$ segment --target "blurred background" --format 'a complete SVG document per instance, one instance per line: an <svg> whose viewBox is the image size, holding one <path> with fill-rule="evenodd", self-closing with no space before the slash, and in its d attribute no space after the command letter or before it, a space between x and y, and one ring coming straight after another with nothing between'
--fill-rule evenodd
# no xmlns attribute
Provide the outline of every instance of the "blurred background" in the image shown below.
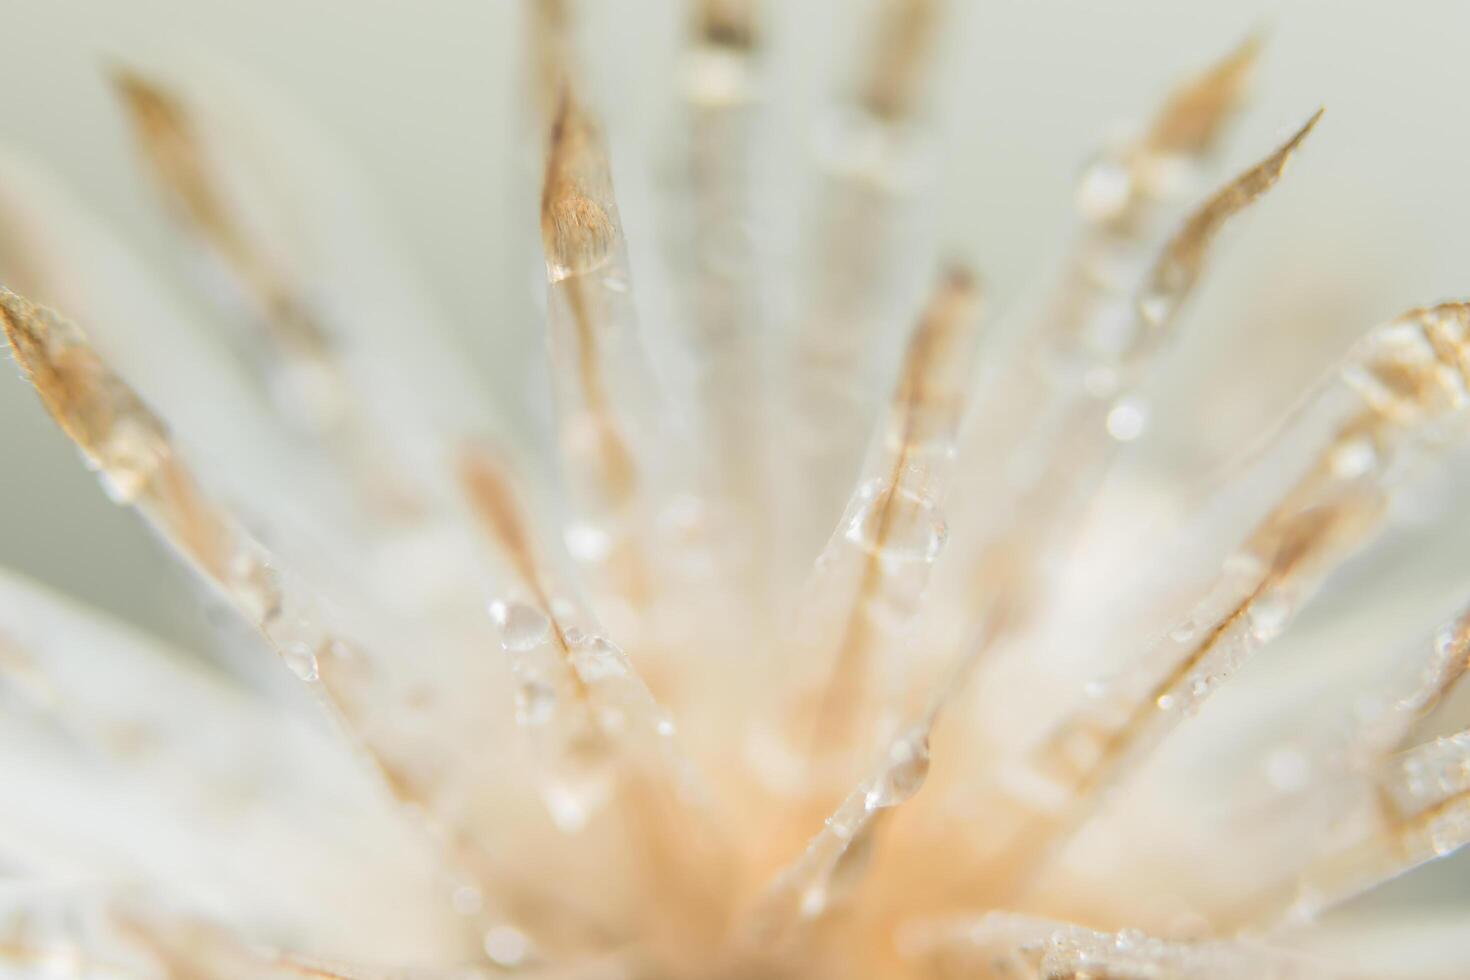
<svg viewBox="0 0 1470 980"><path fill-rule="evenodd" d="M1253 107L1230 143L1227 170L1250 163L1321 104L1328 115L1282 189L1232 233L1194 307L1187 339L1162 387L1190 393L1199 412L1158 421L1157 444L1176 454L1235 444L1263 425L1359 331L1407 306L1470 292L1470 208L1461 120L1470 67L1463 56L1470 6L1455 0L1423 0L1387 7L1372 0L1035 2L1027 0L953 2L933 106L938 188L933 220L942 247L975 260L1000 311L1024 294L1067 238L1073 175L1116 124L1145 116L1168 87L1260 27L1269 39ZM135 245L184 304L193 302L101 69L113 58L146 63L179 52L218 59L272 81L356 158L417 268L505 416L522 430L534 425L540 337L536 317L530 166L520 84L524 34L514 0L252 0L128 0L6 0L3 17L8 44L0 65L0 143L41 161ZM194 599L132 516L108 503L14 372L0 374L0 561L187 643L202 626ZM671 127L684 8L674 0L588 3L587 52L624 184L655 183ZM857 0L772 0L768 63L772 144L785 159L807 159L813 117L849 77L868 4ZM624 219L635 244L656 238L655 218L634 197L624 202ZM797 193L773 190L795 227Z"/></svg>

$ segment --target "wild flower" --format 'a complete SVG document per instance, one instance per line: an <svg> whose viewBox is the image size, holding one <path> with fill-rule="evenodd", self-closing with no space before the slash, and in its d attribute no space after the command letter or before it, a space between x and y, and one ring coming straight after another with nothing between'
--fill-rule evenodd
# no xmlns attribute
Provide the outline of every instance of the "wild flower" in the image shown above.
<svg viewBox="0 0 1470 980"><path fill-rule="evenodd" d="M1146 394L1220 235L1276 186L1323 116L1320 110L1242 173L1211 186L1210 168L1260 51L1255 37L1173 91L1132 137L1103 149L1078 178L1075 237L1047 298L1009 350L983 338L980 277L958 261L925 272L928 299L909 310L927 69L942 10L934 0L885 0L868 60L830 124L790 323L771 324L754 160L761 111L759 10L746 0L702 0L691 17L679 179L669 191L677 353L693 383L674 390L647 349L602 126L575 56L573 12L559 0L529 4L529 126L538 149L546 335L556 411L556 479L512 445L321 138L247 82L126 67L111 75L140 151L220 317L241 328L228 348L195 330L121 243L38 173L10 165L0 177L6 289L0 319L17 365L113 500L136 511L225 612L216 659L186 656L8 573L0 579L0 686L6 698L0 849L12 871L0 965L6 975L112 977L1289 977L1429 975L1387 947L1388 965L1342 953L1340 907L1470 840L1470 739L1454 709L1470 654L1470 611L1452 618L1357 710L1326 722L1294 702L1287 741L1241 748L1259 764L1210 770L1224 814L1190 804L1194 784L1158 764L1219 687L1279 638L1330 577L1394 527L1390 519L1464 441L1470 416L1470 303L1438 302L1370 329L1255 452L1207 486L1170 488L1192 507L1156 550L1141 549L1094 586L1123 607L1104 617L1064 600L1098 490L1148 422ZM279 678L243 665L263 651L285 664L330 724L306 723Z"/></svg>

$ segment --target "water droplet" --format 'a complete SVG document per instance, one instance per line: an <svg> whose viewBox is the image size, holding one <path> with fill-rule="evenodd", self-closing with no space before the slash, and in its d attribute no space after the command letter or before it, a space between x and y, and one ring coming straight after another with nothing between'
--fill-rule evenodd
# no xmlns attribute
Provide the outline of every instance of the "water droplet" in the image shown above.
<svg viewBox="0 0 1470 980"><path fill-rule="evenodd" d="M913 187L933 169L933 159L928 147L906 128L897 127L865 110L854 107L845 107L822 115L813 127L813 148L819 162L824 169L883 189L889 193L901 193Z"/></svg>
<svg viewBox="0 0 1470 980"><path fill-rule="evenodd" d="M1128 951L1142 946L1148 941L1148 937L1141 930L1133 929L1124 929L1116 934L1114 942L1115 948L1121 951Z"/></svg>
<svg viewBox="0 0 1470 980"><path fill-rule="evenodd" d="M483 941L484 951L491 961L501 967L512 968L522 965L528 957L531 947L528 937L513 927L506 925L497 925L486 932Z"/></svg>
<svg viewBox="0 0 1470 980"><path fill-rule="evenodd" d="M799 905L800 916L809 919L819 916L827 906L827 891L824 882L817 882L805 890L802 894Z"/></svg>
<svg viewBox="0 0 1470 980"><path fill-rule="evenodd" d="M133 502L145 488L168 452L168 448L156 428L143 420L124 418L115 421L99 451L100 475L103 488L113 502L123 504Z"/></svg>
<svg viewBox="0 0 1470 980"><path fill-rule="evenodd" d="M849 822L837 819L832 816L829 816L824 819L824 826L828 828L837 839L845 841L850 840L853 834L854 829Z"/></svg>
<svg viewBox="0 0 1470 980"><path fill-rule="evenodd" d="M676 732L676 726L673 720L667 717L661 717L656 724L656 730L658 735L665 737L672 737Z"/></svg>
<svg viewBox="0 0 1470 980"><path fill-rule="evenodd" d="M281 646L281 656L287 667L299 678L308 683L315 683L319 678L319 670L317 658L311 646L303 641L293 641Z"/></svg>
<svg viewBox="0 0 1470 980"><path fill-rule="evenodd" d="M1163 711L1172 711L1179 705L1179 699L1174 693L1165 693L1158 696L1156 703L1157 707Z"/></svg>
<svg viewBox="0 0 1470 980"><path fill-rule="evenodd" d="M1197 630L1197 626L1192 620L1188 620L1173 628L1168 635L1170 640L1176 643L1182 644L1190 642L1196 636Z"/></svg>
<svg viewBox="0 0 1470 980"><path fill-rule="evenodd" d="M503 648L509 652L520 653L531 650L545 641L550 632L551 626L549 619L540 611L524 603L495 601L490 605L490 615L500 628Z"/></svg>
<svg viewBox="0 0 1470 980"><path fill-rule="evenodd" d="M611 538L605 529L587 522L574 522L566 526L564 533L564 540L569 553L574 559L589 563L597 563L606 559L611 550Z"/></svg>
<svg viewBox="0 0 1470 980"><path fill-rule="evenodd" d="M925 732L915 730L907 733L897 739L890 745L884 770L869 788L864 799L865 807L870 810L895 806L909 800L921 787L929 771L930 759Z"/></svg>
<svg viewBox="0 0 1470 980"><path fill-rule="evenodd" d="M1108 413L1106 420L1106 427L1110 436L1121 443L1136 440L1144 431L1148 418L1147 407L1142 401L1132 398L1124 398L1117 402Z"/></svg>
<svg viewBox="0 0 1470 980"><path fill-rule="evenodd" d="M579 635L573 641L571 629L566 637L573 648L571 652L571 662L579 677L585 682L590 684L606 679L625 676L628 671L621 649L599 635Z"/></svg>
<svg viewBox="0 0 1470 980"><path fill-rule="evenodd" d="M582 734L566 745L557 761L546 770L542 785L542 796L553 823L564 833L576 833L585 827L592 815L602 808L611 793L613 775L607 744L595 735Z"/></svg>
<svg viewBox="0 0 1470 980"><path fill-rule="evenodd" d="M1333 449L1330 456L1329 464L1334 474L1343 479L1353 479L1369 474L1378 464L1378 454L1371 441L1366 438L1358 438L1347 441Z"/></svg>
<svg viewBox="0 0 1470 980"><path fill-rule="evenodd" d="M282 597L275 573L266 562L247 552L240 552L231 563L229 571L229 588L235 600L249 618L258 625L268 625L280 616L282 609Z"/></svg>
<svg viewBox="0 0 1470 980"><path fill-rule="evenodd" d="M874 480L863 487L857 507L847 521L845 538L870 554L894 561L931 562L937 558L945 543L948 529L933 502L927 498L903 489L894 492L883 480Z"/></svg>
<svg viewBox="0 0 1470 980"><path fill-rule="evenodd" d="M1128 205L1133 191L1133 181L1128 169L1118 160L1106 156L1093 161L1084 171L1077 184L1076 205L1085 218L1095 221L1109 221L1119 216Z"/></svg>
<svg viewBox="0 0 1470 980"><path fill-rule="evenodd" d="M1290 617L1291 609L1289 602L1283 597L1266 593L1255 600L1249 608L1248 614L1253 635L1259 641L1265 641L1275 638L1283 631Z"/></svg>
<svg viewBox="0 0 1470 980"><path fill-rule="evenodd" d="M872 821L864 821L854 831L828 871L821 886L822 910L830 907L833 903L843 901L853 894L871 865L875 849L875 838Z"/></svg>
<svg viewBox="0 0 1470 980"><path fill-rule="evenodd" d="M733 50L724 45L702 44L691 50L686 71L686 89L691 101L701 105L718 107L739 104L750 97L753 83L749 56L746 52Z"/></svg>
<svg viewBox="0 0 1470 980"><path fill-rule="evenodd" d="M1172 315L1177 303L1177 297L1171 293L1151 288L1139 296L1137 303L1138 313L1149 326L1158 329L1166 325Z"/></svg>

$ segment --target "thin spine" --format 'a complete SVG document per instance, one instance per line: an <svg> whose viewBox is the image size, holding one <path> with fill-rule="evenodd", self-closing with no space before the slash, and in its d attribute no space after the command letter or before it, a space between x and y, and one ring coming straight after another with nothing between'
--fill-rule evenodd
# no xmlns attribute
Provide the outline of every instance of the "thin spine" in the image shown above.
<svg viewBox="0 0 1470 980"><path fill-rule="evenodd" d="M756 0L703 0L695 5L684 83L687 120L687 213L681 216L680 253L673 258L684 267L687 346L693 372L695 469L700 493L712 504L714 544L722 573L746 595L760 596L769 559L770 468L768 400L760 394L767 352L761 313L761 293L754 225L756 212L754 132L761 116L760 79L760 28Z"/></svg>
<svg viewBox="0 0 1470 980"><path fill-rule="evenodd" d="M795 325L788 353L788 400L793 419L790 450L798 474L786 507L782 537L789 545L783 563L798 576L822 544L819 534L839 516L845 495L858 468L878 404L873 395L883 384L879 354L887 350L905 314L900 309L914 272L912 192L924 169L917 113L932 56L940 4L931 0L885 0L878 12L874 46L850 100L830 114L827 143L819 147L822 178L808 236Z"/></svg>
<svg viewBox="0 0 1470 980"><path fill-rule="evenodd" d="M745 916L738 937L745 948L753 950L788 949L802 941L821 919L850 899L864 880L880 831L893 810L919 791L927 775L930 763L928 737L935 716L931 713L890 741L871 773L843 798L796 859L781 868L769 881Z"/></svg>
<svg viewBox="0 0 1470 980"><path fill-rule="evenodd" d="M980 289L968 271L955 266L942 276L911 336L888 413L876 431L868 465L843 518L818 561L806 593L819 608L838 598L837 621L820 625L816 642L798 642L797 656L820 670L819 696L812 722L812 758L815 762L837 752L865 751L897 704L879 702L879 692L894 685L896 663L922 602L932 568L940 554L946 534L943 504L953 466L955 430L963 407L978 336Z"/></svg>
<svg viewBox="0 0 1470 980"><path fill-rule="evenodd" d="M112 72L112 82L128 114L140 150L180 226L213 257L251 307L263 343L260 360L278 412L289 423L322 443L347 477L347 481L370 514L402 520L424 509L423 491L405 472L401 457L383 460L382 432L374 425L366 394L358 390L344 361L341 333L312 306L308 286L280 264L243 223L199 134L199 123L183 100L160 83L132 70L119 68Z"/></svg>
<svg viewBox="0 0 1470 980"><path fill-rule="evenodd" d="M1173 90L1141 133L1116 148L1103 151L1079 176L1074 203L1080 228L1046 304L992 384L979 396L963 431L960 485L977 497L978 526L957 528L956 553L978 567L986 562L985 550L1002 551L991 538L1010 525L1009 515L1041 490L1057 496L1054 486L1075 487L1070 496L1084 496L1114 451L1115 439L1105 435L1106 416L1116 408L1139 419L1135 388L1158 346L1143 348L1140 341L1151 331L1136 309L1140 289L1173 234L1163 223L1216 149L1240 109L1259 54L1261 39L1254 34L1213 66ZM1087 452L1081 474L1070 462L1080 444ZM1166 324L1158 323L1151 333L1164 337ZM1026 426L1014 425L1014 418L1034 420Z"/></svg>
<svg viewBox="0 0 1470 980"><path fill-rule="evenodd" d="M886 740L866 776L842 799L798 857L774 874L745 918L739 934L746 947L757 948L799 942L824 916L851 900L864 881L881 828L897 808L908 802L922 787L930 768L929 741L935 727L961 687L958 674L935 688L926 704ZM987 632L1003 629L1004 620L996 616L981 628Z"/></svg>
<svg viewBox="0 0 1470 980"><path fill-rule="evenodd" d="M1250 656L1281 632L1326 576L1376 535L1394 493L1414 455L1460 436L1470 398L1470 304L1450 303L1409 312L1365 336L1312 401L1341 417L1300 476L1227 561L1220 579L1190 615L1137 666L1102 687L1087 705L1060 722L1009 775L1008 798L1026 814L1027 828L1006 854L1013 880L1026 883L1041 865L1097 808L1108 790L1136 768L1173 729Z"/></svg>
<svg viewBox="0 0 1470 980"><path fill-rule="evenodd" d="M1119 307L1131 312L1136 287L1127 274L1129 268L1148 263L1160 236L1159 223L1169 213L1169 205L1181 196L1178 168L1200 169L1239 112L1260 51L1261 39L1254 34L1212 67L1173 90L1142 133L1116 150L1104 151L1082 172L1076 191L1075 207L1081 227L1045 316L1029 330L1017 367L994 397L998 403L1032 405L1076 394L1065 387L1056 390L1047 374L1099 343L1105 322L1117 315ZM1068 374L1074 385L1108 367L1106 349L1090 352L1105 361Z"/></svg>
<svg viewBox="0 0 1470 980"><path fill-rule="evenodd" d="M672 919L687 929L708 929L706 911L721 904L709 877L720 878L723 859L711 859L723 836L710 810L710 796L702 778L676 745L674 722L649 691L625 654L598 632L590 614L557 591L536 542L538 538L502 464L486 449L467 445L460 456L460 479L474 510L512 568L525 602L497 602L491 607L503 630L503 645L521 687L516 719L541 746L543 793L554 822L573 833L617 800L632 813L633 843L649 856L649 902L657 922Z"/></svg>
<svg viewBox="0 0 1470 980"><path fill-rule="evenodd" d="M1141 383L1154 356L1170 340L1174 321L1202 274L1209 247L1227 222L1269 192L1279 182L1292 158L1322 116L1320 109L1286 142L1253 167L1240 174L1196 208L1156 254L1128 311L1128 340L1105 357L1111 382L1101 398L1080 389L1056 396L1039 428L1047 434L1046 442L1038 447L1031 477L1008 511L1006 524L978 548L960 556L961 572L954 579L970 612L969 634L985 637L984 648L966 638L956 659L963 663L976 663L1013 631L1021 629L1041 596L1048 561L1066 541L1126 439L1113 433L1115 414ZM981 629L979 624L992 615L1005 620L1004 631Z"/></svg>
<svg viewBox="0 0 1470 980"><path fill-rule="evenodd" d="M880 0L875 27L876 42L859 79L857 101L868 113L879 119L901 121L913 118L920 106L925 78L929 69L942 5L940 0Z"/></svg>
<svg viewBox="0 0 1470 980"><path fill-rule="evenodd" d="M1356 757L1381 762L1388 754L1403 749L1411 731L1417 723L1433 715L1470 670L1470 604L1435 632L1431 652L1412 687L1383 710L1364 722L1354 740Z"/></svg>
<svg viewBox="0 0 1470 980"><path fill-rule="evenodd" d="M6 966L22 972L17 976L71 976L80 979L90 975L104 976L112 980L154 980L154 973L106 960L86 950L80 944L63 944L52 942L41 945L7 942L0 944L0 966ZM93 973L83 974L83 967Z"/></svg>
<svg viewBox="0 0 1470 980"><path fill-rule="evenodd" d="M759 46L761 35L761 26L759 22L759 0L694 0L694 33L701 43L735 50L752 51Z"/></svg>
<svg viewBox="0 0 1470 980"><path fill-rule="evenodd" d="M336 634L321 619L310 590L277 568L272 554L250 535L230 511L208 496L171 443L166 426L98 356L76 327L7 290L0 290L0 321L17 361L51 416L79 449L114 501L133 507L266 641L292 672L315 688L329 712L395 801L424 815L424 823L452 861L484 880L485 866L475 853L466 830L456 825L393 759L392 747L375 742L372 723L359 709L369 668L356 644Z"/></svg>
<svg viewBox="0 0 1470 980"><path fill-rule="evenodd" d="M1012 579L1005 579L995 595L985 594L985 611L970 627L959 656L951 658L928 697L928 701L913 726L901 730L900 738L927 738L979 658L1012 633L1024 616L1035 567L1023 563ZM1207 220L1190 220L1156 259L1158 266L1176 261L1172 258L1183 251L1196 259L1191 269L1198 270L1198 258L1223 221L1265 193L1279 178L1291 154L1320 116L1320 112L1288 143L1210 199L1199 211L1212 216ZM842 814L851 813L861 788L840 805L822 834L814 839L803 858L779 876L766 907L775 909L799 890L791 882L808 882L830 876L839 863L828 856L834 849L839 856L849 850L844 835L850 839L857 834L843 825ZM1026 548L1009 548L1004 554L1026 563ZM765 911L764 918L781 918L780 911ZM1181 287L1192 288L1192 278ZM1029 525L1033 533L1042 525Z"/></svg>
<svg viewBox="0 0 1470 980"><path fill-rule="evenodd" d="M1320 118L1320 110L1284 145L1208 199L1164 246L1145 281L1148 285L1137 299L1138 349L1145 350L1158 345L1170 319L1196 282L1209 244L1227 220L1266 193L1281 177L1289 160ZM990 560L1003 559L1010 574L986 579L986 615L981 617L966 642L964 654L939 687L919 725L909 731L931 731L952 690L960 686L971 664L1014 628L1030 600L1036 572L1037 542L1026 539L1049 529L1049 521L1062 519L1055 505L1062 497L1049 499L1035 509L1034 520L1022 523L1012 535L1020 541L1007 540L989 554ZM855 805L864 792L861 787L846 799L829 821L828 829L816 838L800 862L785 874L787 881L772 890L777 894L793 894L792 880L817 880L833 874L838 862L836 857L851 850L843 836L856 837L869 823ZM1077 433L1100 426L1105 409L1078 413ZM860 814L862 824L857 830L849 826L844 814ZM1167 286L1169 302L1164 310L1157 307L1160 289ZM1077 459L1068 455L1067 465L1075 465Z"/></svg>
<svg viewBox="0 0 1470 980"><path fill-rule="evenodd" d="M1106 932L1069 923L1004 912L980 915L919 922L905 929L899 940L910 961L929 966L942 975L968 975L975 970L1006 976L1035 976L1058 980L1122 977L1270 978L1274 980L1298 980L1363 978L1363 974L1338 970L1309 956L1244 940L1177 941L1158 938L1133 930Z"/></svg>
<svg viewBox="0 0 1470 980"><path fill-rule="evenodd" d="M1366 833L1362 833L1317 855L1290 880L1256 901L1242 930L1274 932L1308 924L1330 910L1416 868L1445 857L1470 844L1470 729L1408 749L1386 761L1375 774L1377 810Z"/></svg>
<svg viewBox="0 0 1470 980"><path fill-rule="evenodd" d="M541 230L547 273L549 347L556 392L562 458L582 527L574 539L590 546L573 545L573 557L596 567L603 587L618 601L636 610L650 602L654 577L643 542L654 479L638 439L652 434L636 431L635 419L648 427L653 421L633 403L653 397L630 300L626 245L617 215L607 149L599 127L567 82L563 87L549 134L541 203Z"/></svg>
<svg viewBox="0 0 1470 980"><path fill-rule="evenodd" d="M316 527L329 523L320 512L331 505L316 502L333 486L316 469L309 448L281 437L270 408L256 397L243 373L165 299L142 262L94 216L34 163L22 157L0 157L0 263L8 288L64 310L77 322L86 323L92 339L175 425L178 439L190 446L231 445L227 467L214 460L209 476L222 485L252 494L252 505L281 521L283 507L310 510ZM289 488L286 501L274 501L252 479L262 471L277 473ZM166 362L150 354L162 343L172 353Z"/></svg>
<svg viewBox="0 0 1470 980"><path fill-rule="evenodd" d="M569 75L574 59L574 37L571 7L575 0L529 0L524 4L527 20L527 40L530 56L529 72L534 106L538 119L548 124L555 117L563 89L570 80Z"/></svg>
<svg viewBox="0 0 1470 980"><path fill-rule="evenodd" d="M1368 830L1312 858L1295 874L1250 899L1235 916L1238 928L1247 931L1279 929L1310 921L1328 910L1403 873L1470 843L1470 729L1414 745L1406 744L1416 724L1433 715L1470 669L1470 611L1469 607L1441 626L1416 684L1358 727L1335 777L1360 787L1358 815Z"/></svg>
<svg viewBox="0 0 1470 980"><path fill-rule="evenodd" d="M833 744L860 753L872 738L882 746L867 775L844 797L800 855L772 878L746 919L743 931L746 944L789 943L859 887L886 815L918 792L929 770L928 738L956 685L943 685L915 715L904 705L885 705L887 720L875 726L873 711L860 712L860 702L874 693L874 656L902 647L905 622L916 615L928 573L944 534L933 522L952 465L954 432L961 412L977 336L979 291L968 272L956 267L945 273L913 335L887 421L879 428L872 455L883 487L875 492L866 480L856 495L854 507L829 546L827 567L851 563L856 548L860 571L818 710L814 761ZM895 561L891 549L901 524L915 521L904 532L920 531L926 538L919 549ZM867 624L874 618L885 625L880 633ZM898 572L915 569L917 576L901 577Z"/></svg>
<svg viewBox="0 0 1470 980"><path fill-rule="evenodd" d="M490 610L500 629L502 647L509 657L517 688L516 721L527 735L537 760L536 771L546 806L556 824L567 832L577 830L606 803L616 762L608 732L598 723L586 682L574 665L572 637L580 637L580 630L564 621L566 612L553 602L548 581L537 556L529 524L497 462L485 451L468 447L459 456L460 483L481 525L496 541L512 572L523 601L497 599Z"/></svg>
<svg viewBox="0 0 1470 980"><path fill-rule="evenodd" d="M587 626L588 616L571 600L558 594L538 552L536 536L502 466L484 449L467 446L460 456L460 480L483 527L496 539L516 578L525 603L497 601L491 608L502 629L504 646L520 684L550 689L551 703L530 705L525 702L547 697L548 691L523 692L517 720L534 735L549 725L564 729L555 747L546 744L549 776L565 768L554 756L569 752L584 753L609 770L601 781L611 784L617 743L631 735L646 747L666 742L673 729L667 713L657 704L622 651ZM590 814L561 813L559 821L568 830L577 829Z"/></svg>

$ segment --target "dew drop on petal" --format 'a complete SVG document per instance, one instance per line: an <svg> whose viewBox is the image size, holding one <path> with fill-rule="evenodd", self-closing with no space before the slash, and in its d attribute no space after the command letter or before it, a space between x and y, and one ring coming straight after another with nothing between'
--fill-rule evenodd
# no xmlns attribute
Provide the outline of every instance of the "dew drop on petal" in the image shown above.
<svg viewBox="0 0 1470 980"><path fill-rule="evenodd" d="M514 968L524 964L531 950L530 941L526 935L513 927L501 924L493 927L486 932L483 941L483 948L488 958L498 966L506 968Z"/></svg>
<svg viewBox="0 0 1470 980"><path fill-rule="evenodd" d="M1138 313L1150 327L1159 328L1167 324L1176 305L1177 297L1167 292L1159 290L1148 290L1139 297L1137 304Z"/></svg>
<svg viewBox="0 0 1470 980"><path fill-rule="evenodd" d="M573 646L571 653L571 662L578 675L584 682L589 683L627 675L627 667L620 649L609 641L598 635L578 635L574 641L569 629L568 640Z"/></svg>
<svg viewBox="0 0 1470 980"><path fill-rule="evenodd" d="M1353 479L1366 475L1372 471L1378 463L1378 454L1371 441L1365 437L1346 441L1334 447L1331 453L1329 463L1334 475L1343 479Z"/></svg>
<svg viewBox="0 0 1470 980"><path fill-rule="evenodd" d="M505 603L497 601L491 605L491 616L501 628L502 644L507 651L519 653L531 650L545 641L550 632L551 624L547 617L540 611L526 604L517 602Z"/></svg>
<svg viewBox="0 0 1470 980"><path fill-rule="evenodd" d="M319 667L317 657L309 644L301 641L292 641L281 647L281 657L288 668L300 679L308 683L316 682L319 678Z"/></svg>
<svg viewBox="0 0 1470 980"><path fill-rule="evenodd" d="M1132 178L1125 166L1118 160L1105 157L1095 161L1085 169L1077 185L1076 199L1077 207L1086 218L1096 221L1106 221L1117 217L1128 204L1133 190Z"/></svg>
<svg viewBox="0 0 1470 980"><path fill-rule="evenodd" d="M114 422L104 444L100 448L100 478L104 490L113 503L126 504L135 500L151 480L167 450L155 429L137 420L124 418Z"/></svg>
<svg viewBox="0 0 1470 980"><path fill-rule="evenodd" d="M542 795L553 823L564 833L573 834L583 829L594 814L604 806L612 790L612 774L605 746L589 738L585 743L569 745L558 763L548 770L542 785Z"/></svg>
<svg viewBox="0 0 1470 980"><path fill-rule="evenodd" d="M921 787L929 771L930 760L927 741L922 731L912 731L898 738L890 746L883 771L867 791L864 802L867 809L872 810L899 805L912 797Z"/></svg>
<svg viewBox="0 0 1470 980"><path fill-rule="evenodd" d="M564 538L568 552L576 560L589 563L597 563L606 559L611 550L611 539L606 530L593 524L584 522L574 522L565 527Z"/></svg>
<svg viewBox="0 0 1470 980"><path fill-rule="evenodd" d="M802 917L809 919L819 916L825 909L827 905L827 890L824 882L817 882L803 892L800 899L799 910Z"/></svg>
<svg viewBox="0 0 1470 980"><path fill-rule="evenodd" d="M892 561L929 563L938 558L947 537L947 528L932 500L903 489L895 491L879 480L870 482L860 493L860 501L848 519L844 534L845 538L868 553Z"/></svg>
<svg viewBox="0 0 1470 980"><path fill-rule="evenodd" d="M247 616L257 625L268 625L280 616L283 602L280 588L274 570L266 563L249 552L242 552L234 558L229 569L229 586L231 594Z"/></svg>
<svg viewBox="0 0 1470 980"><path fill-rule="evenodd" d="M1176 643L1182 644L1187 643L1193 640L1197 632L1197 625L1191 620L1182 623L1171 629L1168 635L1170 640Z"/></svg>
<svg viewBox="0 0 1470 980"><path fill-rule="evenodd" d="M1259 641L1265 641L1275 638L1284 630L1290 616L1291 610L1289 602L1280 596L1263 595L1250 605L1248 614L1253 635Z"/></svg>
<svg viewBox="0 0 1470 980"><path fill-rule="evenodd" d="M1125 398L1118 401L1111 409L1106 418L1106 428L1111 437L1120 442L1131 442L1143 434L1147 424L1148 415L1146 406L1137 399Z"/></svg>

